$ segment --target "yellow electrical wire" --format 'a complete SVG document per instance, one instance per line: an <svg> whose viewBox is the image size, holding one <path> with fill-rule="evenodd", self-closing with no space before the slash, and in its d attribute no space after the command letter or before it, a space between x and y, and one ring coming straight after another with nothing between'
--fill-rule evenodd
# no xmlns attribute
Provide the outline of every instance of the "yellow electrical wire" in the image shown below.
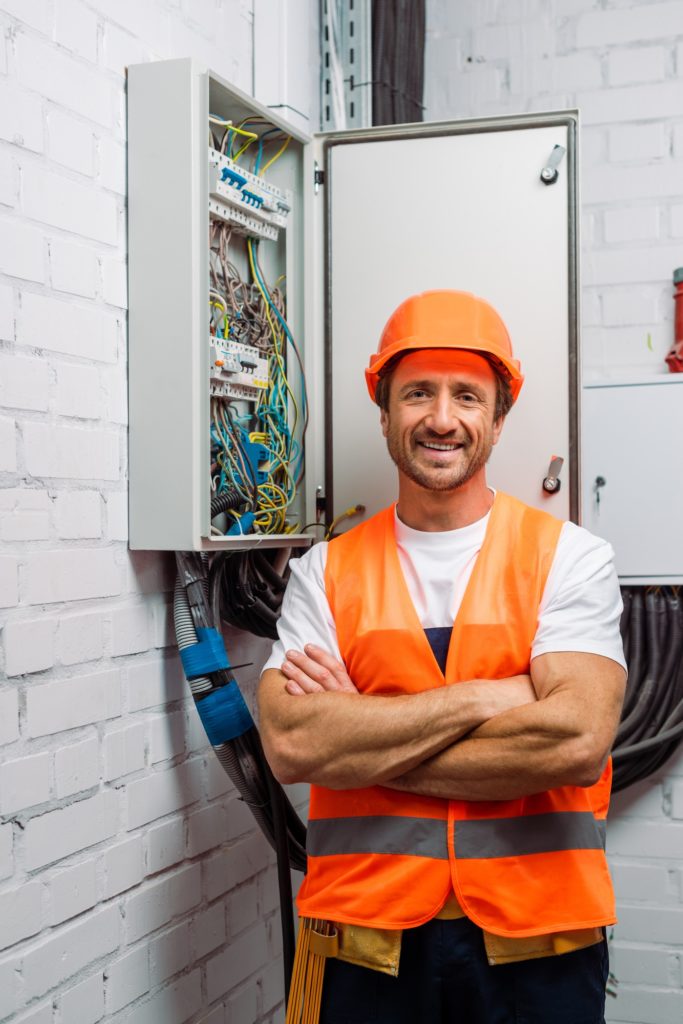
<svg viewBox="0 0 683 1024"><path fill-rule="evenodd" d="M253 141L259 138L258 134L246 130L233 124L232 120L226 120L218 118L210 114L209 118L209 122L215 124L225 127L236 133L249 138Z"/></svg>
<svg viewBox="0 0 683 1024"><path fill-rule="evenodd" d="M222 315L221 319L223 320L224 326L224 333L227 338L227 331L229 326L227 305L222 301L217 301L215 300L210 302L210 309L219 309Z"/></svg>
<svg viewBox="0 0 683 1024"><path fill-rule="evenodd" d="M267 169L278 160L285 151L291 141L291 136L289 136L277 152L263 167L259 169L259 174L264 175Z"/></svg>
<svg viewBox="0 0 683 1024"><path fill-rule="evenodd" d="M324 536L325 541L331 539L333 533L338 524L345 519L354 517L365 512L365 506L361 504L356 505L348 508L338 516L334 518Z"/></svg>

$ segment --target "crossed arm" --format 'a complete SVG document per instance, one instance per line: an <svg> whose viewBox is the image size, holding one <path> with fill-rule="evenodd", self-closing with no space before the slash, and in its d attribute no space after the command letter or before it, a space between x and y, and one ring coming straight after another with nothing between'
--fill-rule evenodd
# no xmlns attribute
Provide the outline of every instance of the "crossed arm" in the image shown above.
<svg viewBox="0 0 683 1024"><path fill-rule="evenodd" d="M600 777L614 737L623 698L625 672L615 661L596 655L572 653L543 654L532 661L530 675L501 680L471 680L412 695L383 697L359 694L343 665L320 648L308 645L305 652L289 652L281 670L268 670L263 675L259 691L261 734L272 769L281 782L309 781L332 788L354 788L379 784L408 792L453 799L484 800L511 799L561 785L590 785Z"/></svg>

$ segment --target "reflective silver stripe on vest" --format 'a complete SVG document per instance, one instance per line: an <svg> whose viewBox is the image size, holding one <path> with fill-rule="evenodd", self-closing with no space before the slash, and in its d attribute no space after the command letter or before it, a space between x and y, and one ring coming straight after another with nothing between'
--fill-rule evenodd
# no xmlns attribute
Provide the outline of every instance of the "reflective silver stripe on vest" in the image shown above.
<svg viewBox="0 0 683 1024"><path fill-rule="evenodd" d="M361 816L355 817L317 819L309 820L307 832L307 853L312 856L326 856L350 854L398 854L444 860L448 858L446 820L397 816Z"/></svg>
<svg viewBox="0 0 683 1024"><path fill-rule="evenodd" d="M606 830L605 822L594 817L592 812L559 812L508 818L458 821L454 823L454 844L456 858L463 859L494 858L584 849L604 849Z"/></svg>

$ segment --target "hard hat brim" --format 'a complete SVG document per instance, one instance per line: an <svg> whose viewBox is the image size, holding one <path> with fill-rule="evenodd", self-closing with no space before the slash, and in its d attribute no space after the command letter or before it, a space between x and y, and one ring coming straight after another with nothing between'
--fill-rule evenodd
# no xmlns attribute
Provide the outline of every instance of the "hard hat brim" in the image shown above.
<svg viewBox="0 0 683 1024"><path fill-rule="evenodd" d="M380 353L373 354L370 358L369 365L365 372L366 383L371 399L376 403L376 392L382 369L394 356L421 349L447 349L471 351L490 357L504 366L508 373L508 381L513 401L516 401L524 381L520 362L499 352L499 346L490 344L483 340L454 345L452 341L425 340L418 337L400 338Z"/></svg>

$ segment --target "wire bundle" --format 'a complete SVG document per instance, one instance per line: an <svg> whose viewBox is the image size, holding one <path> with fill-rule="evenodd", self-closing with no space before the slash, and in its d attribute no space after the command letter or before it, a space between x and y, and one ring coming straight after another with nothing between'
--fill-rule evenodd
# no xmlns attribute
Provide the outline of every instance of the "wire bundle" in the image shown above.
<svg viewBox="0 0 683 1024"><path fill-rule="evenodd" d="M250 169L252 173L263 176L270 166L275 163L287 148L292 139L289 135L259 115L251 116L244 119L236 125L230 120L225 120L214 115L209 115L210 124L225 128L220 142L210 129L210 144L220 152L226 155L236 163L240 162L246 152L256 143L256 151ZM279 142L281 146L262 167L264 146ZM252 128L265 128L266 130L260 134ZM237 146L244 137L247 141Z"/></svg>
<svg viewBox="0 0 683 1024"><path fill-rule="evenodd" d="M298 528L287 519L303 476L303 444L308 421L306 386L301 355L286 318L284 293L278 285L270 288L258 259L259 240L238 238L229 224L213 222L210 235L210 331L217 339L229 339L258 349L268 361L268 388L261 391L257 402L235 398L213 397L211 403L211 474L213 494L236 490L242 501L230 509L225 531L213 524L212 533L289 533ZM262 174L286 149L291 137L259 118L248 119L236 126L213 116L211 122L226 126L219 148L236 160L255 145L254 171ZM301 409L287 372L291 353L300 377ZM261 169L264 147L274 141L282 145ZM240 255L246 264L251 280L245 280L236 265ZM235 142L243 137L248 140L234 153ZM265 127L261 134L247 129ZM244 252L239 254L237 245L244 245Z"/></svg>
<svg viewBox="0 0 683 1024"><path fill-rule="evenodd" d="M683 737L683 607L676 587L651 588L623 587L622 592L624 603L621 627L629 673L622 717L612 753L614 769L613 790L619 791L647 777L657 771L675 751Z"/></svg>
<svg viewBox="0 0 683 1024"><path fill-rule="evenodd" d="M286 584L285 579L278 574L266 553L255 549L242 552L221 553L213 559L209 576L210 600L214 622L223 621L258 636L277 639L276 626Z"/></svg>
<svg viewBox="0 0 683 1024"><path fill-rule="evenodd" d="M286 988L288 990L294 956L294 929L291 911L292 895L290 868L304 872L306 865L306 829L282 788L274 777L266 760L257 729L243 699L228 660L220 630L221 609L215 615L209 595L220 576L214 573L210 582L207 555L177 552L176 557L178 572L174 595L174 619L177 643L187 678L202 724L220 762L244 801L250 807L258 825L277 855ZM270 566L260 565L263 575L280 597L285 583ZM239 496L225 494L213 500L224 504L237 500Z"/></svg>
<svg viewBox="0 0 683 1024"><path fill-rule="evenodd" d="M425 41L426 5L425 0L372 0L372 57L373 79L372 108L374 125L396 124L422 121L423 115L424 45Z"/></svg>

